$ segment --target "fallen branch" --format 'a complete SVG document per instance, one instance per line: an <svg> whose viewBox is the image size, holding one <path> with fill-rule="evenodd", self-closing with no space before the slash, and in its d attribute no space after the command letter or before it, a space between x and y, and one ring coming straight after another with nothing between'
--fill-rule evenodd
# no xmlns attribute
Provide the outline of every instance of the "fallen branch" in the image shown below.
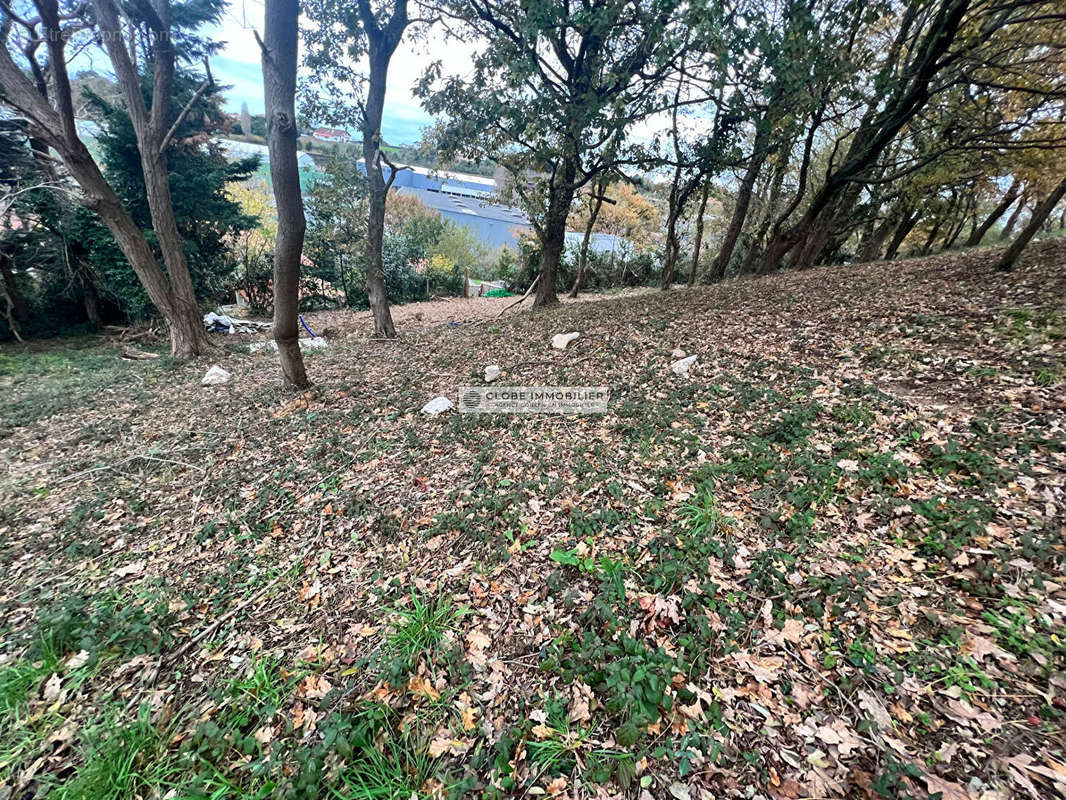
<svg viewBox="0 0 1066 800"><path fill-rule="evenodd" d="M504 312L517 305L521 304L530 294L538 283L540 275L538 274L537 276L523 295L516 301L504 307L493 319L497 319L502 316Z"/></svg>

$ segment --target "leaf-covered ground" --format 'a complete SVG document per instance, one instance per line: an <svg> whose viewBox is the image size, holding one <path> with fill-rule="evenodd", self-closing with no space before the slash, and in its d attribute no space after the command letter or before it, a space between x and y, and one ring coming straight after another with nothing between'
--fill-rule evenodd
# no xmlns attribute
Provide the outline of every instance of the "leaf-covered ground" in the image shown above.
<svg viewBox="0 0 1066 800"><path fill-rule="evenodd" d="M988 250L899 263L823 269L710 287L567 305L548 313L450 325L409 319L400 342L370 342L332 316L333 347L309 356L317 389L298 398L282 391L274 358L221 349L214 358L235 374L228 387L200 387L207 364L120 361L118 344L76 340L0 353L3 404L0 540L0 798L634 797L651 798L1042 798L1066 795L1066 585L1063 574L1066 515L1066 242L1035 246L1013 275L994 274ZM610 385L610 413L591 417L419 416L423 402L480 379L485 364L501 364L505 383ZM687 378L669 372L675 347L700 357ZM550 349L550 335L574 329L583 335L563 353Z"/></svg>

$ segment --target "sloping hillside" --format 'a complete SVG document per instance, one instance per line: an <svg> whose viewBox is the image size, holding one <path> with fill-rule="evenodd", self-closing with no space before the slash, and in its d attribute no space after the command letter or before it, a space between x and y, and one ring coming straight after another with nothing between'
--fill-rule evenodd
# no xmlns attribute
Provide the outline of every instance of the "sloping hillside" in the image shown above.
<svg viewBox="0 0 1066 800"><path fill-rule="evenodd" d="M219 349L216 360L235 375L227 387L200 387L206 363L121 362L116 344L80 341L0 354L4 395L0 539L3 651L0 678L0 795L20 798L54 785L60 797L325 797L328 785L343 797L844 797L1040 798L1066 794L1064 519L1066 515L1066 241L1035 246L1014 274L993 273L990 251L802 272L705 288L583 303L475 323L407 327L398 343L343 337L308 361L317 389L297 399L282 392L273 358ZM610 413L589 417L420 416L426 400L477 383L487 363L503 367L502 384L609 385ZM671 373L675 347L699 357L688 377ZM550 348L551 335L575 329L583 335L563 353Z"/></svg>

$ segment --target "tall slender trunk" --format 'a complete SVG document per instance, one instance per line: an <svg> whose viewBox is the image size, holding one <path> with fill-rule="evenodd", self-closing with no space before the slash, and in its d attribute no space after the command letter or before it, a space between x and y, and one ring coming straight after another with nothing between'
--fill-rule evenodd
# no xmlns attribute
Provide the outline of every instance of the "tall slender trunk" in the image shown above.
<svg viewBox="0 0 1066 800"><path fill-rule="evenodd" d="M757 137L755 154L745 173L737 193L735 207L718 253L709 270L710 281L718 281L724 276L748 214L754 186L765 160L765 155L760 152L765 148L765 141L761 147Z"/></svg>
<svg viewBox="0 0 1066 800"><path fill-rule="evenodd" d="M299 344L299 295L300 263L306 225L301 192L296 146L298 137L295 110L295 95L297 64L299 0L266 0L262 60L271 178L278 218L274 270L274 339L278 346L283 378L286 385L293 388L306 388L309 384Z"/></svg>
<svg viewBox="0 0 1066 800"><path fill-rule="evenodd" d="M704 218L709 197L710 181L708 177L704 182L697 216L692 258L688 284L691 289L695 284L700 260L704 227Z"/></svg>
<svg viewBox="0 0 1066 800"><path fill-rule="evenodd" d="M597 193L586 224L579 256L578 268L573 285L568 296L575 299L584 283L588 251L593 230L604 201L604 194L607 186L597 186L592 190Z"/></svg>
<svg viewBox="0 0 1066 800"><path fill-rule="evenodd" d="M1000 242L1006 241L1009 237L1027 204L1027 196L1023 193L1014 210L1009 217L1002 230L998 238Z"/></svg>
<svg viewBox="0 0 1066 800"><path fill-rule="evenodd" d="M366 286L374 322L374 335L378 337L393 338L396 334L387 297L384 275L382 250L388 185L383 175L380 128L383 111L385 91L384 79L387 69L387 59L382 67L380 56L371 55L371 75L363 131L363 149L369 187L369 203L367 236L365 246L366 268ZM394 175L390 169L390 184Z"/></svg>
<svg viewBox="0 0 1066 800"><path fill-rule="evenodd" d="M661 286L662 290L669 290L672 286L675 269L680 247L677 231L677 213L671 212L668 220L666 236L666 247Z"/></svg>
<svg viewBox="0 0 1066 800"><path fill-rule="evenodd" d="M407 0L392 0L388 22L382 25L368 0L360 0L356 5L367 42L369 70L366 100L363 110L362 129L364 160L369 186L368 228L365 246L366 268L366 287L374 321L374 333L376 337L393 338L396 333L388 302L384 275L382 251L387 194L395 178L395 170L391 169L388 181L383 176L382 163L385 158L382 152L381 129L389 65L408 25Z"/></svg>
<svg viewBox="0 0 1066 800"><path fill-rule="evenodd" d="M755 233L751 236L744 259L739 268L738 274L749 274L754 271L756 263L762 258L763 245L773 223L784 180L786 170L783 160L774 170L767 197L766 206L761 215L758 227Z"/></svg>
<svg viewBox="0 0 1066 800"><path fill-rule="evenodd" d="M892 205L883 220L878 225L876 216L872 216L865 230L856 252L856 261L862 263L876 261L889 235L899 223L901 213L905 213L903 201L899 198Z"/></svg>
<svg viewBox="0 0 1066 800"><path fill-rule="evenodd" d="M971 215L973 210L972 205L972 194L971 198L966 200L963 208L957 219L951 226L944 240L943 249L947 250L951 249L964 229L967 220Z"/></svg>
<svg viewBox="0 0 1066 800"><path fill-rule="evenodd" d="M1058 204L1066 194L1066 176L1047 197L1035 208L1028 223L1002 255L996 265L997 270L1007 271L1012 269L1021 253L1028 243L1036 234Z"/></svg>

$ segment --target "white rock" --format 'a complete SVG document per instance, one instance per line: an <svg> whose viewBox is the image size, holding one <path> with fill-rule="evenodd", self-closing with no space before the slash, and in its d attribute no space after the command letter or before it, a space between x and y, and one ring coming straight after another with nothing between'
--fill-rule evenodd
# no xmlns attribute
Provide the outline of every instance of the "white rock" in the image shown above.
<svg viewBox="0 0 1066 800"><path fill-rule="evenodd" d="M687 354L683 349L679 347L672 351L671 356L675 359L681 359L685 358Z"/></svg>
<svg viewBox="0 0 1066 800"><path fill-rule="evenodd" d="M671 370L675 375L682 376L686 376L697 359L697 355L692 355L674 362L671 366Z"/></svg>
<svg viewBox="0 0 1066 800"><path fill-rule="evenodd" d="M228 383L231 378L231 374L220 366L216 364L209 369L202 379L201 384L205 386L219 385Z"/></svg>
<svg viewBox="0 0 1066 800"><path fill-rule="evenodd" d="M422 407L421 412L431 416L436 416L453 408L454 404L448 397L442 396L437 396L428 402Z"/></svg>
<svg viewBox="0 0 1066 800"><path fill-rule="evenodd" d="M499 378L501 373L501 368L497 365L489 365L484 368L484 380L487 382L493 382Z"/></svg>
<svg viewBox="0 0 1066 800"><path fill-rule="evenodd" d="M554 349L565 350L569 344L580 336L580 332L571 332L569 333L553 335L551 342Z"/></svg>
<svg viewBox="0 0 1066 800"><path fill-rule="evenodd" d="M326 349L328 345L327 341L323 338L319 336L312 338L303 338L299 339L299 343L302 350Z"/></svg>

